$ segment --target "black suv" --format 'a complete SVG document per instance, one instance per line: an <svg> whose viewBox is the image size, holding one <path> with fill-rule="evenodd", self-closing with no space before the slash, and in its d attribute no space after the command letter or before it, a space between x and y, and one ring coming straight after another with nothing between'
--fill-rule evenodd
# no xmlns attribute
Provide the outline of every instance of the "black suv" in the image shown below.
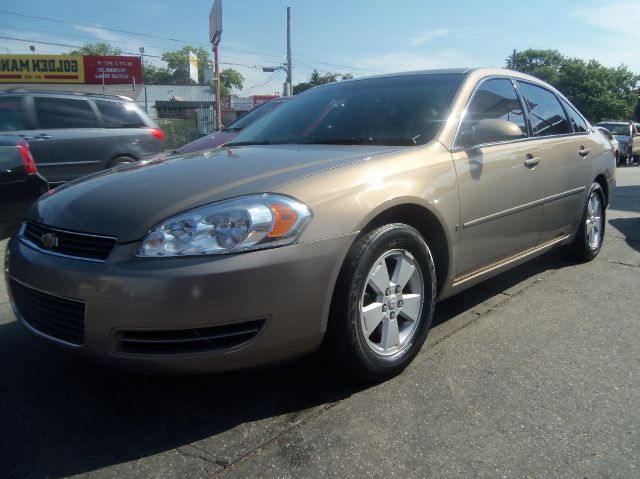
<svg viewBox="0 0 640 479"><path fill-rule="evenodd" d="M163 131L132 101L123 97L89 94L14 89L0 92L0 134L18 135L28 141L39 170L51 184L72 180L120 164L149 158L162 151Z"/></svg>

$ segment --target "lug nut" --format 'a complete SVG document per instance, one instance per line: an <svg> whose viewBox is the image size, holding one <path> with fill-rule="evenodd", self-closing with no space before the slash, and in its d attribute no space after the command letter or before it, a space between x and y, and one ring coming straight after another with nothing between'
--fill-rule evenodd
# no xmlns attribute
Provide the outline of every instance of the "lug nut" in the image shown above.
<svg viewBox="0 0 640 479"><path fill-rule="evenodd" d="M387 296L391 294L391 289L389 288L387 288L385 292L385 296L386 294Z"/></svg>
<svg viewBox="0 0 640 479"><path fill-rule="evenodd" d="M386 304L382 306L382 311L383 313L387 311L387 309L388 309Z"/></svg>
<svg viewBox="0 0 640 479"><path fill-rule="evenodd" d="M395 319L396 314L393 312L391 312L390 315L390 319Z"/></svg>
<svg viewBox="0 0 640 479"><path fill-rule="evenodd" d="M399 300L398 302L398 306L400 309L403 305L403 300Z"/></svg>
<svg viewBox="0 0 640 479"><path fill-rule="evenodd" d="M395 291L396 293L400 293L401 289L400 286L396 286Z"/></svg>

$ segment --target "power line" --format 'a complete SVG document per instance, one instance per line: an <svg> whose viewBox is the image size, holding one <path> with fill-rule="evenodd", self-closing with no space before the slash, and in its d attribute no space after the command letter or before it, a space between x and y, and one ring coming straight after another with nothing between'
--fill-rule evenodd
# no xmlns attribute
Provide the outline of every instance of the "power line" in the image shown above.
<svg viewBox="0 0 640 479"><path fill-rule="evenodd" d="M102 43L112 43L125 44L129 45L133 43L132 41L105 40L94 36L81 35L69 33L56 32L44 30L29 28L29 32L50 34L53 35L58 35L62 36L79 38L96 41ZM144 48L153 48L163 50L165 47L144 44ZM5 25L0 24L0 28L15 29L15 26Z"/></svg>
<svg viewBox="0 0 640 479"><path fill-rule="evenodd" d="M171 41L188 44L188 41L155 35L111 28L97 25L87 24L65 20L39 16L23 14L4 10L0 10L0 13L22 17L66 24L99 29L115 32L128 34Z"/></svg>
<svg viewBox="0 0 640 479"><path fill-rule="evenodd" d="M0 36L0 39L5 39L24 42L34 44L41 44L57 46L61 46L71 48L78 49L82 48L82 46L52 42L48 42L37 40L24 39L12 37L4 36ZM256 65L249 65L240 63L228 62L218 62L221 64L235 66L239 66L247 68L256 69L262 69L262 66ZM145 57L150 57L155 58L162 59L162 56L157 55L145 54ZM136 52L123 52L122 53L129 55L136 56L140 55Z"/></svg>

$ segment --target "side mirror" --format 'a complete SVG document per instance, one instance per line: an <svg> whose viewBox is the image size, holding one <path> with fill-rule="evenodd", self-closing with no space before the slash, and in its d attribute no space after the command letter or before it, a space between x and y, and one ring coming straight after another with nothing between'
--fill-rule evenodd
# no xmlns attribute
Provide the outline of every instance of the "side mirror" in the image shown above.
<svg viewBox="0 0 640 479"><path fill-rule="evenodd" d="M510 121L499 119L483 119L478 122L474 129L472 136L472 144L477 145L496 142L513 140L526 137L526 135L518 125Z"/></svg>

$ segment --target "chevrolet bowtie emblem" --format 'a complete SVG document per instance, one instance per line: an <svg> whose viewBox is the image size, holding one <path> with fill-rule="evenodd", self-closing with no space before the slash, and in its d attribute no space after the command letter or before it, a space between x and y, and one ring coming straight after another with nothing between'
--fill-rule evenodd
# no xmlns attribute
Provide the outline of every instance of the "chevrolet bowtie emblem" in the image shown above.
<svg viewBox="0 0 640 479"><path fill-rule="evenodd" d="M57 247L58 245L58 238L52 233L44 233L41 237L41 241L42 245L46 248L50 248Z"/></svg>

